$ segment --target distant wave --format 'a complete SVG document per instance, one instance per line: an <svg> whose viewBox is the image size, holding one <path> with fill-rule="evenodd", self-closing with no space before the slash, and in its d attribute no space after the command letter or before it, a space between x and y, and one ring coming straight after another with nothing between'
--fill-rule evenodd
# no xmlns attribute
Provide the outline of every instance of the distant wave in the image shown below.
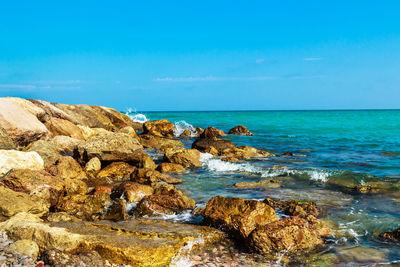
<svg viewBox="0 0 400 267"><path fill-rule="evenodd" d="M146 116L146 115L139 113L136 112L136 109L129 108L127 112L126 113L134 122L138 122L143 123L148 121L149 120Z"/></svg>

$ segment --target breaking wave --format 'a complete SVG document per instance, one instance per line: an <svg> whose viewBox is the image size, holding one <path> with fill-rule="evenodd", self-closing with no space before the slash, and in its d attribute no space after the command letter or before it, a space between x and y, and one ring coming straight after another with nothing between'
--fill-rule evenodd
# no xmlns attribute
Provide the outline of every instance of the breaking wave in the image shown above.
<svg viewBox="0 0 400 267"><path fill-rule="evenodd" d="M189 130L191 133L191 137L194 137L197 133L197 132L196 128L192 125L183 120L175 122L174 136L179 137L185 130Z"/></svg>
<svg viewBox="0 0 400 267"><path fill-rule="evenodd" d="M148 117L147 119L146 115L139 113L136 112L136 109L129 108L127 112L126 113L134 122L138 122L143 123L148 121Z"/></svg>

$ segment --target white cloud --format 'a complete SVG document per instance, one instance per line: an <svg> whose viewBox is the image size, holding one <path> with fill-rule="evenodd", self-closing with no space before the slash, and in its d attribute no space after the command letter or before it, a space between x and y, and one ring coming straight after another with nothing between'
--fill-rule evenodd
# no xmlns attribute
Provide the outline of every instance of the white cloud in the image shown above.
<svg viewBox="0 0 400 267"><path fill-rule="evenodd" d="M303 60L308 61L319 61L324 59L320 57L309 57L307 58L303 58Z"/></svg>
<svg viewBox="0 0 400 267"><path fill-rule="evenodd" d="M225 77L211 76L208 76L204 77L179 77L173 78L169 77L161 78L157 78L153 81L160 82L197 82L216 81L255 81L270 80L274 80L279 79L279 77L271 76L266 76L246 77Z"/></svg>
<svg viewBox="0 0 400 267"><path fill-rule="evenodd" d="M15 84L0 84L0 88L13 89L35 89L36 87L35 85L31 85Z"/></svg>
<svg viewBox="0 0 400 267"><path fill-rule="evenodd" d="M34 81L27 81L27 83L38 84L55 85L62 85L75 84L79 84L83 82L80 80L36 80Z"/></svg>

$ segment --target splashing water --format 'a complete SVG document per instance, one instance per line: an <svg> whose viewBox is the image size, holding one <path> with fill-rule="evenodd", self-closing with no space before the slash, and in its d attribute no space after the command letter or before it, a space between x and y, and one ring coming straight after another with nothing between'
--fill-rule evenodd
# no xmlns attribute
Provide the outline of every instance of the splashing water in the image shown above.
<svg viewBox="0 0 400 267"><path fill-rule="evenodd" d="M125 114L129 116L130 117L132 121L136 122L143 123L148 121L148 117L147 119L146 115L139 113L136 112L136 109L129 108L127 112Z"/></svg>
<svg viewBox="0 0 400 267"><path fill-rule="evenodd" d="M178 137L186 130L189 130L191 133L191 137L194 137L197 133L197 132L196 128L192 125L183 120L175 122L175 124L174 135Z"/></svg>

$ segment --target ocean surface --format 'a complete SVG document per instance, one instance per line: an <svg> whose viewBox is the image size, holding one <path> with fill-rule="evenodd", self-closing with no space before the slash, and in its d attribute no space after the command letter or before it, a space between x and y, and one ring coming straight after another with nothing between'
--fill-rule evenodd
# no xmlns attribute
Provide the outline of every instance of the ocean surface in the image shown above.
<svg viewBox="0 0 400 267"><path fill-rule="evenodd" d="M273 158L259 158L236 163L225 162L206 154L202 155L203 167L179 176L183 181L180 187L201 206L214 196L219 195L261 200L267 198L288 199L292 198L314 200L322 207L324 212L323 219L332 221L339 236L330 241L329 249L318 255L323 258L333 254L337 264L348 266L382 264L395 264L400 261L400 246L379 240L377 236L380 232L397 228L400 223L400 110L361 110L357 111L281 111L161 112L127 113L137 121L168 119L177 126L177 136L185 129L194 130L193 126L205 128L211 126L227 131L237 125L245 125L256 136L237 136L229 135L225 137L238 145L247 145L276 154ZM234 188L233 184L244 181L251 182L280 176L283 181L281 188L251 189ZM350 190L342 185L351 184L364 185L372 182L384 181L390 188L389 193L363 194ZM196 222L196 218L189 214L182 214L165 219ZM195 138L181 139L189 147ZM149 151L156 161L159 155L154 151ZM279 156L286 152L292 152L294 156ZM272 166L282 166L278 170Z"/></svg>

